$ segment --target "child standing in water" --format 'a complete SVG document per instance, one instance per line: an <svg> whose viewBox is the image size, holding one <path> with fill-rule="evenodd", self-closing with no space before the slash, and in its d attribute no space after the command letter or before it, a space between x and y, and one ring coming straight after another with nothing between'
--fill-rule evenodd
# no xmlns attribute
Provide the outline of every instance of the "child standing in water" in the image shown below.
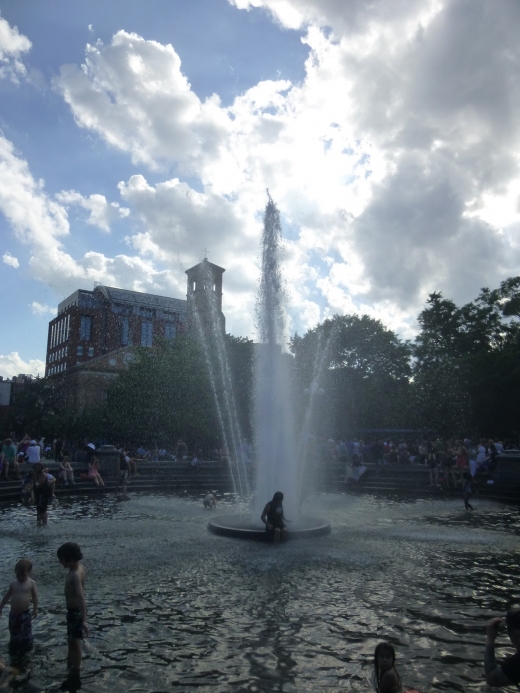
<svg viewBox="0 0 520 693"><path fill-rule="evenodd" d="M23 558L16 563L15 569L16 579L9 587L0 604L0 616L4 606L11 600L11 608L9 616L10 650L15 652L31 650L33 644L32 619L37 617L38 609L38 597L35 581L30 578L32 564L30 560ZM31 600L33 608L31 612Z"/></svg>
<svg viewBox="0 0 520 693"><path fill-rule="evenodd" d="M463 478L463 494L465 509L468 510L474 510L473 506L470 504L469 499L471 498L472 492L471 484L472 482L472 477L469 472L465 472Z"/></svg>
<svg viewBox="0 0 520 693"><path fill-rule="evenodd" d="M65 595L67 610L67 627L68 647L67 664L71 675L79 677L82 658L81 642L89 633L87 622L86 602L84 593L85 583L85 569L81 563L82 553L78 543L68 542L59 547L57 554L59 562L69 571L65 578Z"/></svg>
<svg viewBox="0 0 520 693"><path fill-rule="evenodd" d="M393 646L385 641L376 645L374 656L374 687L377 693L421 693L415 689L407 688L403 689L400 677L395 667L395 651Z"/></svg>

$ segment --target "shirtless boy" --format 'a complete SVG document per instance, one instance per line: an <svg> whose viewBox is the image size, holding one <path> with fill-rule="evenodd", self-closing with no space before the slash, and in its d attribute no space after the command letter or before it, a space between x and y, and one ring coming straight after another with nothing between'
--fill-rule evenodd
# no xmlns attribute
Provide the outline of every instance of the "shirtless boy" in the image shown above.
<svg viewBox="0 0 520 693"><path fill-rule="evenodd" d="M86 603L84 591L85 585L85 569L81 563L82 553L77 543L67 542L59 547L57 551L58 559L62 566L69 569L65 579L65 595L67 610L67 626L68 648L67 663L70 673L79 675L82 659L81 640L89 634L87 623Z"/></svg>
<svg viewBox="0 0 520 693"><path fill-rule="evenodd" d="M33 566L30 560L23 558L16 563L15 570L16 580L11 583L5 595L0 603L0 616L5 605L11 600L11 608L9 616L10 644L11 651L30 650L33 644L32 619L37 617L38 609L38 597L35 581L29 577ZM31 600L33 608L31 614Z"/></svg>
<svg viewBox="0 0 520 693"><path fill-rule="evenodd" d="M484 658L484 666L486 682L491 686L500 687L511 686L509 685L520 684L520 605L513 605L509 609L506 615L505 623L509 638L516 651L514 655L507 656L500 664L496 662L495 653L495 642L498 636L500 626L503 619L499 617L492 618L488 623L486 629L486 642Z"/></svg>

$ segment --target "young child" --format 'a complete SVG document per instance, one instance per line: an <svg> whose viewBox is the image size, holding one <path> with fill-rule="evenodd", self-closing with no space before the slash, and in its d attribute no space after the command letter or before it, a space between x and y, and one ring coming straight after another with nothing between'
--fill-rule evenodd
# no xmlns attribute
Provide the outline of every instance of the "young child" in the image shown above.
<svg viewBox="0 0 520 693"><path fill-rule="evenodd" d="M67 664L70 673L79 676L82 658L81 640L89 634L87 623L86 603L84 591L85 583L85 569L81 563L82 553L78 543L68 542L59 547L57 551L57 557L62 566L69 569L65 579L65 595L67 610L67 626L68 648Z"/></svg>
<svg viewBox="0 0 520 693"><path fill-rule="evenodd" d="M34 489L34 493L37 515L37 526L47 526L48 515L47 512L49 502L53 499L53 489L50 483L49 483L47 474L45 471L41 471Z"/></svg>
<svg viewBox="0 0 520 693"><path fill-rule="evenodd" d="M473 506L470 504L469 500L471 496L472 492L471 484L472 482L472 477L469 472L465 472L463 476L463 494L465 509L468 510L474 510Z"/></svg>
<svg viewBox="0 0 520 693"><path fill-rule="evenodd" d="M34 497L33 493L34 485L34 475L32 469L31 472L25 476L22 481L21 488L21 501L23 505L27 507L34 503Z"/></svg>
<svg viewBox="0 0 520 693"><path fill-rule="evenodd" d="M395 668L395 651L392 645L386 642L382 642L376 646L374 656L374 672L375 680L374 682L377 693L399 693L402 691L401 680Z"/></svg>
<svg viewBox="0 0 520 693"><path fill-rule="evenodd" d="M16 563L15 569L16 579L9 587L0 604L0 616L4 606L11 600L11 608L9 616L10 646L11 651L17 652L30 650L33 644L32 619L37 617L38 609L38 597L35 581L30 578L32 564L30 560L23 558ZM31 614L31 600L33 608Z"/></svg>
<svg viewBox="0 0 520 693"><path fill-rule="evenodd" d="M420 693L415 689L403 689L400 677L395 667L395 651L393 646L386 642L381 642L376 646L374 656L374 687L377 693Z"/></svg>
<svg viewBox="0 0 520 693"><path fill-rule="evenodd" d="M204 498L203 503L205 509L215 509L217 506L217 502L218 502L215 496L210 492L208 492L207 496Z"/></svg>

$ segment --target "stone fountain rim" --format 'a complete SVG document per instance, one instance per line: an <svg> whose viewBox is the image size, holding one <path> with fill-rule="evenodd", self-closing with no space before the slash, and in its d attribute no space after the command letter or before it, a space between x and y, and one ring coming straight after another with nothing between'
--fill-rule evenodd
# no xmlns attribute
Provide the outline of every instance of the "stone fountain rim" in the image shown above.
<svg viewBox="0 0 520 693"><path fill-rule="evenodd" d="M208 530L217 535L234 537L235 538L260 540L263 541L267 540L267 536L265 528L255 526L250 523L244 523L239 514L229 514L227 515L220 515L209 520L208 525ZM289 539L300 539L326 535L331 532L331 527L330 523L322 519L308 516L304 516L306 527L298 527L296 522L293 529L289 524Z"/></svg>

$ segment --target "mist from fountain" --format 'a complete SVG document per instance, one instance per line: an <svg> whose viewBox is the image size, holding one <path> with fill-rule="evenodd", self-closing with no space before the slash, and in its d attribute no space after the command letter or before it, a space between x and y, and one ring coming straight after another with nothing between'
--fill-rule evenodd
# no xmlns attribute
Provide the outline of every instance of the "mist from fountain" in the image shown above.
<svg viewBox="0 0 520 693"><path fill-rule="evenodd" d="M224 340L224 335L221 324L221 316L213 289L213 280L209 264L206 259L206 271L201 278L203 297L202 306L204 311L202 316L196 301L193 302L192 312L195 325L204 354L216 407L222 440L230 455L231 459L235 461L236 465L230 464L229 469L235 493L245 497L251 493L247 470L242 453L241 443L244 438L241 430L234 397L232 378Z"/></svg>
<svg viewBox="0 0 520 693"><path fill-rule="evenodd" d="M257 302L257 319L258 341L255 354L255 404L254 419L256 462L256 478L254 511L259 512L265 503L280 489L284 494L284 505L287 516L294 516L298 509L298 464L290 380L291 357L283 351L288 341L286 300L281 268L281 227L279 211L270 196L265 211L262 241L261 274Z"/></svg>
<svg viewBox="0 0 520 693"><path fill-rule="evenodd" d="M265 211L262 241L261 274L257 299L257 320L258 342L255 346L254 385L254 444L256 455L255 489L250 505L251 515L247 517L242 512L238 521L232 516L219 517L209 522L208 526L213 532L241 536L254 536L265 535L265 529L260 520L261 511L276 491L283 491L286 517L296 520L291 526L292 536L310 536L317 533L323 534L330 532L330 524L319 519L300 517L299 512L302 496L302 473L304 456L295 436L294 409L291 393L291 371L294 359L283 349L288 342L286 299L281 268L281 227L279 211L270 196ZM236 409L228 358L226 352L220 313L214 293L210 267L208 262L206 276L202 273L198 298L203 299L199 306L194 302L194 317L203 345L222 430L222 436L236 464L229 464L235 490L244 498L250 494L249 478L241 446L243 438Z"/></svg>

